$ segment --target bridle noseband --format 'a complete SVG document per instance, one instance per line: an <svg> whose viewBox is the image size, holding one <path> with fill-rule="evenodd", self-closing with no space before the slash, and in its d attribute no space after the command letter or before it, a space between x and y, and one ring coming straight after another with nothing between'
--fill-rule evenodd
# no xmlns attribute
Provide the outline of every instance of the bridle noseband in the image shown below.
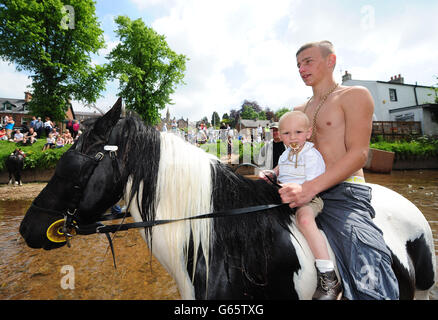
<svg viewBox="0 0 438 320"><path fill-rule="evenodd" d="M113 168L118 180L120 180L121 175L117 161L117 153L118 147L114 145L105 145L103 152L101 151L97 152L93 157L76 150L70 150L66 152L67 156L75 155L85 159L79 171L81 173L78 181L74 184L70 200L65 211L42 208L32 203L31 208L50 213L54 213L58 215L62 215L64 218L56 221L49 226L46 233L48 239L53 242L67 242L67 244L70 248L70 239L77 234L90 234L96 232L90 232L91 225L95 230L98 227L103 225L99 222L89 225L80 226L76 221L80 221L78 214L78 208L85 189L98 164L104 159L106 153L108 153L111 160ZM87 170L82 170L85 166ZM55 175L57 174L55 170Z"/></svg>

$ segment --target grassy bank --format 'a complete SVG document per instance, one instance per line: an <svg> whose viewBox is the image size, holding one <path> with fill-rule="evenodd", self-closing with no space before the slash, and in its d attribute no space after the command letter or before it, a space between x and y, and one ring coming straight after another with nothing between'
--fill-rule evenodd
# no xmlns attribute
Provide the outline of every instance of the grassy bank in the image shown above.
<svg viewBox="0 0 438 320"><path fill-rule="evenodd" d="M70 144L60 148L51 149L44 151L41 150L46 142L46 139L40 139L31 146L22 146L18 144L12 142L6 141L0 141L0 171L6 170L5 166L5 162L9 154L11 154L17 147L25 152L26 156L24 163L24 169L48 169L55 168L58 161L64 152L70 148Z"/></svg>

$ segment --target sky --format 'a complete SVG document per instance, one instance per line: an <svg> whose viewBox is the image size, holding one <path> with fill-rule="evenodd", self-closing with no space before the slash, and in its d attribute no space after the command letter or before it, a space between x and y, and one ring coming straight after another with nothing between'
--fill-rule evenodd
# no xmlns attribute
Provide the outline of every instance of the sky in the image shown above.
<svg viewBox="0 0 438 320"><path fill-rule="evenodd" d="M311 88L304 86L297 69L295 53L302 44L313 41L329 40L335 45L337 64L334 72L335 80L340 82L345 71L351 73L353 79L388 81L392 76L401 74L406 83L430 86L438 84L438 25L435 20L438 13L438 1L413 0L333 0L329 1L311 0L217 0L97 0L96 5L96 14L104 32L106 48L99 51L99 55L92 55L92 62L98 64L107 62L105 57L117 44L115 17L124 14L133 20L140 18L150 27L166 37L166 41L172 50L188 57L183 85L179 85L171 96L173 103L160 112L163 118L168 108L172 118L195 121L207 116L209 120L215 110L221 116L233 109L239 109L244 100L255 101L263 108L269 108L274 111L284 107L291 108L306 101L312 94ZM0 60L0 97L23 98L28 86L31 82L26 73L16 71L14 65ZM95 105L105 111L116 102L119 85L117 81L107 82L106 90ZM73 105L75 111L95 111L74 100Z"/></svg>

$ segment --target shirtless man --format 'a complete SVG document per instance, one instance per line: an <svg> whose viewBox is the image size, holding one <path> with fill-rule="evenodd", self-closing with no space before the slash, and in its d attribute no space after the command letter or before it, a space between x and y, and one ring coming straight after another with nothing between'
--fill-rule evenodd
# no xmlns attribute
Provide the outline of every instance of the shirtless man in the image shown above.
<svg viewBox="0 0 438 320"><path fill-rule="evenodd" d="M310 181L306 181L301 185L292 183L283 186L279 191L282 201L290 204L291 209L310 202L318 193L324 201L324 209L317 219L319 226L323 229L336 256L337 267L342 280L345 299L398 299L399 295L397 281L391 267L391 255L383 240L382 233L375 225L372 220L375 214L371 204L371 189L366 186L362 169L367 160L372 124L374 105L371 95L366 88L356 86L350 87L337 85L333 76L336 58L332 44L328 40L303 45L296 54L298 70L305 84L313 88L313 97L306 103L295 108L306 113L314 125L314 134L311 139L324 158L326 169L325 173ZM337 283L337 278L318 273L317 290L321 299L334 299L333 289Z"/></svg>

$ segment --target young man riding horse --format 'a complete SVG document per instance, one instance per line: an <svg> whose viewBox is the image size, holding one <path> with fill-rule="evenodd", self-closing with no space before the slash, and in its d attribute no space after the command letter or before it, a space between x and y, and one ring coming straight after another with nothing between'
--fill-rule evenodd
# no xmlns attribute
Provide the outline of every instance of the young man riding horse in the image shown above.
<svg viewBox="0 0 438 320"><path fill-rule="evenodd" d="M328 40L304 45L296 52L297 64L300 75L305 84L312 87L313 95L308 102L295 108L306 113L314 125L313 142L322 155L326 164L326 172L316 178L301 185L290 183L279 190L283 202L290 203L291 208L299 207L320 194L324 202L324 209L318 218L320 226L325 233L335 253L344 289L344 297L351 299L373 298L398 299L399 295L397 280L391 268L392 261L390 252L384 244L381 230L372 222L375 215L371 202L371 190L365 183L362 167L366 162L371 134L374 105L371 95L366 88L356 86L352 87L340 86L334 80L333 73L336 62L333 46ZM378 277L379 286L370 286L366 289L362 289L363 278L360 271L364 267L369 268ZM324 276L318 278L318 289L325 288L326 296L322 299L335 299L331 286L323 286ZM365 238L367 242L356 251L357 256L351 256L352 246L355 237ZM339 205L338 199L342 199L342 206ZM331 282L334 287L337 282ZM362 243L356 240L356 244ZM381 264L376 263L381 260Z"/></svg>

